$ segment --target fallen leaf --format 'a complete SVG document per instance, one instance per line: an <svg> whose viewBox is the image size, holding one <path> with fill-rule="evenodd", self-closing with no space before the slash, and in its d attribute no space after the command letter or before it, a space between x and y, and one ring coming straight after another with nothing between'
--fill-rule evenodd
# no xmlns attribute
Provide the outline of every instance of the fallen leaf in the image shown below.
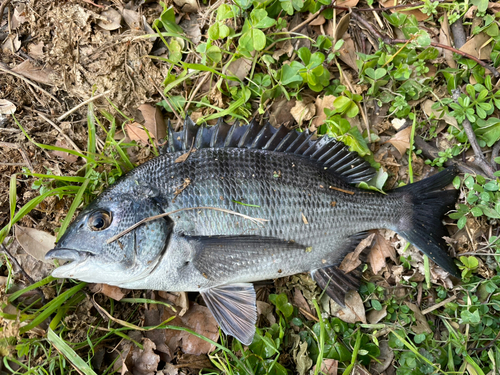
<svg viewBox="0 0 500 375"><path fill-rule="evenodd" d="M305 298L299 288L295 287L297 288L294 288L293 302L295 306L305 311L311 315L315 315L311 310L311 309Z"/></svg>
<svg viewBox="0 0 500 375"><path fill-rule="evenodd" d="M403 119L395 118L391 120L391 123L394 129L397 130L398 130L406 124L406 119Z"/></svg>
<svg viewBox="0 0 500 375"><path fill-rule="evenodd" d="M105 295L117 301L120 301L129 291L125 289L123 289L119 287L101 283L96 283L98 284L89 284L89 286L90 290L94 293L100 293Z"/></svg>
<svg viewBox="0 0 500 375"><path fill-rule="evenodd" d="M163 362L168 363L173 359L173 355L166 343L167 338L166 333L164 329L157 329L144 332L145 336L152 341L153 341L156 347L156 351L160 356L160 358ZM157 305L153 304L148 304L149 309L144 311L144 325L147 326L152 327L160 325L162 323L160 311Z"/></svg>
<svg viewBox="0 0 500 375"><path fill-rule="evenodd" d="M14 13L11 20L11 28L16 30L19 26L28 21L27 17L28 15L26 9L26 5L22 3L19 3L15 8Z"/></svg>
<svg viewBox="0 0 500 375"><path fill-rule="evenodd" d="M336 6L343 7L353 8L354 6L355 8L359 1L360 0L338 0L335 4Z"/></svg>
<svg viewBox="0 0 500 375"><path fill-rule="evenodd" d="M447 113L439 112L438 110L432 109L432 106L436 103L428 98L424 103L421 104L421 108L423 109L427 116L437 119L441 119L443 120L448 124L453 126L459 130L458 124L456 118Z"/></svg>
<svg viewBox="0 0 500 375"><path fill-rule="evenodd" d="M387 305L384 305L382 309L380 310L376 310L374 309L368 312L367 317L366 317L369 324L375 324L382 320L383 318L387 316Z"/></svg>
<svg viewBox="0 0 500 375"><path fill-rule="evenodd" d="M125 130L129 138L133 141L135 141L145 146L149 144L149 138L147 133L144 129L143 125L140 124L136 122L132 123L127 123L125 126ZM153 138L153 134L150 134L151 138Z"/></svg>
<svg viewBox="0 0 500 375"><path fill-rule="evenodd" d="M301 126L303 122L312 119L315 114L316 114L316 109L314 103L305 104L303 101L297 101L295 105L291 110L291 113L295 120Z"/></svg>
<svg viewBox="0 0 500 375"><path fill-rule="evenodd" d="M363 250L370 246L376 233L372 233L362 240L360 242L356 247L354 251L347 254L344 258L341 264L340 263L339 269L346 273L348 273L355 269L360 265L361 265L361 261L359 260L359 256Z"/></svg>
<svg viewBox="0 0 500 375"><path fill-rule="evenodd" d="M32 58L40 60L44 58L45 56L43 51L44 45L43 41L41 41L37 43L33 43L29 44L28 48L29 54Z"/></svg>
<svg viewBox="0 0 500 375"><path fill-rule="evenodd" d="M334 43L335 43L343 37L347 32L349 27L350 19L350 14L346 13L338 22L335 29L334 39Z"/></svg>
<svg viewBox="0 0 500 375"><path fill-rule="evenodd" d="M219 331L217 323L210 311L207 307L193 303L190 309L182 317L176 316L169 324L180 327L186 327L216 342L219 337ZM201 339L186 332L182 331L166 330L167 344L171 351L174 353L179 346L184 353L197 355L206 354L213 351L216 347ZM163 309L162 320L164 321L176 315L169 309Z"/></svg>
<svg viewBox="0 0 500 375"><path fill-rule="evenodd" d="M188 38L191 40L194 45L197 45L201 41L202 35L201 29L199 21L200 17L196 14L192 14L189 18L184 18L179 25L183 30Z"/></svg>
<svg viewBox="0 0 500 375"><path fill-rule="evenodd" d="M305 375L308 370L312 367L313 362L309 355L307 351L308 347L307 342L301 342L293 351L293 358L296 365L296 370L299 375Z"/></svg>
<svg viewBox="0 0 500 375"><path fill-rule="evenodd" d="M443 16L443 21L441 22L441 26L439 36L439 43L444 45L451 46L451 34L448 19L446 11ZM443 54L447 63L450 68L456 68L457 66L456 62L453 55L452 51L446 49L442 49Z"/></svg>
<svg viewBox="0 0 500 375"><path fill-rule="evenodd" d="M348 323L354 323L360 321L366 324L365 308L362 300L357 291L351 291L346 294L345 303L346 307L340 309L336 312L333 315Z"/></svg>
<svg viewBox="0 0 500 375"><path fill-rule="evenodd" d="M193 13L198 11L198 4L196 0L174 0L174 3L179 7L181 12L188 13Z"/></svg>
<svg viewBox="0 0 500 375"><path fill-rule="evenodd" d="M475 18L474 12L475 13L477 11L478 7L476 5L472 5L467 11L463 17L465 18L463 19L471 19Z"/></svg>
<svg viewBox="0 0 500 375"><path fill-rule="evenodd" d="M139 12L131 10L132 9L123 9L122 12L122 16L126 24L133 30L141 30L143 29L142 24L142 18Z"/></svg>
<svg viewBox="0 0 500 375"><path fill-rule="evenodd" d="M148 338L143 338L143 345L144 349L142 350L137 347L133 347L131 355L127 359L127 366L131 372L135 375L155 375L160 361L160 357L154 351L156 348L155 344Z"/></svg>
<svg viewBox="0 0 500 375"><path fill-rule="evenodd" d="M48 85L53 85L54 82L51 76L55 73L50 68L42 67L38 67L33 64L30 60L26 60L13 68L12 71L24 76L25 77L37 82Z"/></svg>
<svg viewBox="0 0 500 375"><path fill-rule="evenodd" d="M283 98L275 101L271 106L269 110L269 119L270 123L274 126L279 126L283 124L291 123L293 121L293 117L290 112L291 108L295 105L296 101L295 98L289 101L285 99L287 98Z"/></svg>
<svg viewBox="0 0 500 375"><path fill-rule="evenodd" d="M148 131L149 131L153 138L157 139L162 139L166 137L166 128L165 124L161 110L158 106L154 106L149 104L143 104L137 108L141 111L144 121L144 125Z"/></svg>
<svg viewBox="0 0 500 375"><path fill-rule="evenodd" d="M393 8L389 10L393 13L395 12L404 14L409 15L414 15L416 18L418 22L423 21L429 18L430 17L417 9L407 10L402 10L405 8ZM379 1L379 4L384 7L390 7L394 6L399 5L401 4L401 0L396 1L392 0L388 0L386 1Z"/></svg>
<svg viewBox="0 0 500 375"><path fill-rule="evenodd" d="M309 23L309 25L314 26L319 26L324 24L326 20L324 16L321 14L314 19L314 20Z"/></svg>
<svg viewBox="0 0 500 375"><path fill-rule="evenodd" d="M479 59L490 59L490 55L492 50L492 43L486 43L490 40L490 36L489 36L484 32L480 32L482 33L476 35L467 41L459 50Z"/></svg>
<svg viewBox="0 0 500 375"><path fill-rule="evenodd" d="M111 7L104 11L100 14L102 18L98 20L97 25L103 29L109 31L116 30L120 28L121 28L122 15L116 10Z"/></svg>
<svg viewBox="0 0 500 375"><path fill-rule="evenodd" d="M431 333L433 332L428 323L427 320L420 310L415 304L405 301L405 304L414 312L415 322L411 327L412 331L416 334L427 333Z"/></svg>
<svg viewBox="0 0 500 375"><path fill-rule="evenodd" d="M375 238L374 243L368 255L368 260L372 268L373 273L377 274L384 268L386 264L385 259L389 257L395 262L397 261L396 256L395 250L387 240L381 235L377 231Z"/></svg>
<svg viewBox="0 0 500 375"><path fill-rule="evenodd" d="M78 156L62 151L50 151L54 156L59 157L68 162L69 163L74 163L78 160ZM70 148L66 140L62 139L63 140L57 140L55 146L63 148Z"/></svg>
<svg viewBox="0 0 500 375"><path fill-rule="evenodd" d="M53 262L45 260L45 254L50 250L54 248L56 240L56 237L50 234L33 228L29 228L15 225L15 236L17 240L25 252L32 256L34 258L40 261L51 264Z"/></svg>
<svg viewBox="0 0 500 375"><path fill-rule="evenodd" d="M12 33L7 36L2 44L2 51L5 53L16 53L19 49L21 46L21 42L18 35L14 33Z"/></svg>
<svg viewBox="0 0 500 375"><path fill-rule="evenodd" d="M181 155L177 158L175 159L174 163L181 163L186 161L191 154L197 151L196 148L190 148L187 152Z"/></svg>
<svg viewBox="0 0 500 375"><path fill-rule="evenodd" d="M353 39L351 38L350 34L346 33L342 37L344 41L343 45L339 51L339 56L342 61L350 67L356 72L358 72L358 67L356 63L357 59L357 55L356 50Z"/></svg>
<svg viewBox="0 0 500 375"><path fill-rule="evenodd" d="M328 95L323 97L317 97L315 102L316 112L317 116L312 120L311 125L311 130L315 130L324 123L327 117L324 111L325 108L332 110L333 108L333 103L336 98L337 97L332 95Z"/></svg>
<svg viewBox="0 0 500 375"><path fill-rule="evenodd" d="M391 365L394 358L394 352L392 348L390 348L387 340L379 341L380 356L377 357L377 361L372 362L370 369L374 375L381 374L388 369Z"/></svg>
<svg viewBox="0 0 500 375"><path fill-rule="evenodd" d="M0 115L7 115L15 113L16 109L16 106L11 102L5 99L0 99Z"/></svg>
<svg viewBox="0 0 500 375"><path fill-rule="evenodd" d="M274 311L274 306L265 302L261 301L256 301L258 315L262 315L266 318L270 325L272 325L276 323L276 319L273 313Z"/></svg>
<svg viewBox="0 0 500 375"><path fill-rule="evenodd" d="M248 75L251 69L252 65L252 60L244 58L238 58L240 59L233 60L226 69L225 74L237 77L240 81L244 81ZM234 86L239 85L239 82L228 80L228 86Z"/></svg>
<svg viewBox="0 0 500 375"><path fill-rule="evenodd" d="M393 137L389 140L387 142L392 144L398 150L402 157L408 148L409 148L410 144L410 138L412 127L407 128L400 131Z"/></svg>
<svg viewBox="0 0 500 375"><path fill-rule="evenodd" d="M358 364L353 368L352 375L371 375L370 372L363 366Z"/></svg>
<svg viewBox="0 0 500 375"><path fill-rule="evenodd" d="M338 373L338 360L332 359L324 358L321 364L321 365L319 373L326 375L337 375ZM315 365L312 370L315 374L316 372L316 365Z"/></svg>
<svg viewBox="0 0 500 375"><path fill-rule="evenodd" d="M178 314L180 316L182 316L188 311L189 307L189 301L187 297L187 293L185 292L167 292L159 291L158 294L164 301L174 305L180 307L180 310Z"/></svg>

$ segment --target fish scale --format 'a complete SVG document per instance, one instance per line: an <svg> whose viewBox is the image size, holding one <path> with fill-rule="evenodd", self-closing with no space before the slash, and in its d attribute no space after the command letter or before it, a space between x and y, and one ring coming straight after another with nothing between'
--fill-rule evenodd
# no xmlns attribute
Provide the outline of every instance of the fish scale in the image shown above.
<svg viewBox="0 0 500 375"><path fill-rule="evenodd" d="M446 251L446 245L442 237L447 234L440 219L455 204L456 192L441 191L456 175L456 168L450 168L423 181L382 194L356 188L351 184L370 179L375 173L369 164L338 141L326 138L315 141L310 133L290 132L283 128L275 129L268 124L262 127L254 120L248 126L236 127L222 123L210 128L198 127L188 118L183 132L175 133L169 128L167 151L130 172L83 210L61 238L55 249L46 254L48 259L59 258L73 261L54 270L53 277L70 277L91 282L102 282L127 288L173 291L199 291L223 330L246 344L252 341L256 316L255 293L252 282L309 271L329 296L341 304L347 291L358 286L357 276L345 274L336 267L370 229L385 228L395 230L453 275L460 274ZM138 227L129 229L134 223L141 223ZM258 223L250 218L267 220ZM142 223L152 216L156 219ZM200 149L190 150L194 144Z"/></svg>

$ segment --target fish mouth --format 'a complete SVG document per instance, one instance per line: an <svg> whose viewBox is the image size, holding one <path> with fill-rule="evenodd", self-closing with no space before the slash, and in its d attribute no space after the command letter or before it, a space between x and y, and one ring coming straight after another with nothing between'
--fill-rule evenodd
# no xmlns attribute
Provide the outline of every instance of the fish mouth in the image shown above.
<svg viewBox="0 0 500 375"><path fill-rule="evenodd" d="M46 253L45 258L47 260L55 260L53 259L65 260L73 262L78 262L78 263L82 262L88 258L91 254L90 252L71 249L65 248L56 248L58 249L53 249Z"/></svg>

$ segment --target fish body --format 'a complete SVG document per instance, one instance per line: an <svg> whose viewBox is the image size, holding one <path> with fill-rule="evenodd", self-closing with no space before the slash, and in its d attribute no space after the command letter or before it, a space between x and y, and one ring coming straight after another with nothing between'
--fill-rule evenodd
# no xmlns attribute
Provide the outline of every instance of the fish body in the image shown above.
<svg viewBox="0 0 500 375"><path fill-rule="evenodd" d="M101 282L126 288L174 291L199 291L224 331L247 344L252 340L256 316L254 291L251 282L311 271L319 283L334 298L354 284L351 278L335 268L347 253L355 247L367 230L379 228L392 229L411 241L448 271L458 275L456 267L445 251L442 237L445 233L440 221L441 217L456 201L456 193L440 191L453 177L456 171L449 169L421 182L385 194L356 188L351 184L372 178L374 171L369 165L339 142L326 138L315 141L306 133L291 132L266 126L262 128L253 122L247 127L229 127L223 123L211 128L197 127L188 120L182 133L170 133L168 151L133 170L85 208L47 257L73 260L53 272L54 277L69 277L91 282ZM155 215L165 216L144 223L110 242L111 237L118 235L135 223ZM187 154L187 159L179 162L181 156Z"/></svg>

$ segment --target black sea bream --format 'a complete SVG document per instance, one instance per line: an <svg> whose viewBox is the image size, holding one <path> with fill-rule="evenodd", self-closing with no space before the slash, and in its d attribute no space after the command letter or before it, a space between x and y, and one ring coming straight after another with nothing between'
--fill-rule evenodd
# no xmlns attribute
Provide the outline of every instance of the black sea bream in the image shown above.
<svg viewBox="0 0 500 375"><path fill-rule="evenodd" d="M253 282L309 271L322 287L334 298L357 283L353 277L335 268L370 228L389 228L410 241L448 272L458 276L457 267L447 253L443 236L447 234L441 222L442 216L456 203L457 191L441 191L454 177L457 171L451 168L422 181L383 194L356 188L353 184L373 178L374 171L369 164L341 143L328 137L312 141L312 134L273 128L269 123L262 128L254 120L247 126L230 126L222 122L212 128L196 126L188 117L183 132L170 133L166 152L131 171L83 210L47 257L73 261L56 269L53 276L105 283L126 288L172 291L199 291L224 332L235 337L245 344L252 342L257 314ZM117 238L124 230L147 217L171 213L144 223ZM177 158L193 150L183 162Z"/></svg>

